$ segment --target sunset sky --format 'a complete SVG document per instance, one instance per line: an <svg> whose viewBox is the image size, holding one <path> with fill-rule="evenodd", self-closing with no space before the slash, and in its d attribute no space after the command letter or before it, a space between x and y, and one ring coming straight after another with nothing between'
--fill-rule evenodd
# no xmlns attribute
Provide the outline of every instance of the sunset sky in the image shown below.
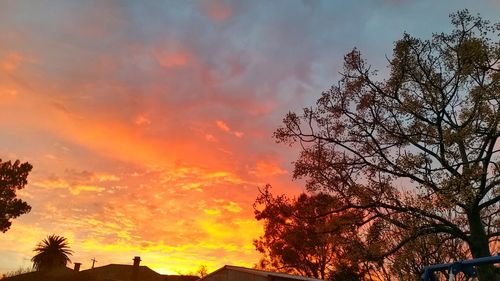
<svg viewBox="0 0 500 281"><path fill-rule="evenodd" d="M262 233L262 225L254 219L252 205L260 188L269 182L276 193L296 194L303 190L302 183L291 179L292 162L297 156L299 148L275 143L272 136L285 114L314 104L321 92L335 83L342 68L342 56L356 45L382 76L386 73L385 58L391 56L393 43L406 31L416 36L428 38L433 33L451 30L448 14L464 7L488 19L498 21L500 4L499 0L417 0L315 1L311 0L251 1L183 0L173 1L80 1L0 0L0 158L5 161L19 159L34 165L27 187L17 194L32 206L31 212L14 220L10 230L0 235L0 273L30 266L34 246L49 234L66 236L74 253L71 261L83 263L82 269L89 268L94 257L98 260L97 266L113 263L131 264L134 256L141 256L142 264L165 274L190 273L203 264L211 271L227 264L253 266L260 259L251 242Z"/></svg>

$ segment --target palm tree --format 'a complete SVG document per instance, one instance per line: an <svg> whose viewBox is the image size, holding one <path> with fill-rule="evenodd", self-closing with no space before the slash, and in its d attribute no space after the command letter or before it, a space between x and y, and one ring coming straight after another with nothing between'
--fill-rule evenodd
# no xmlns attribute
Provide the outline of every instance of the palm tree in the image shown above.
<svg viewBox="0 0 500 281"><path fill-rule="evenodd" d="M65 267L67 263L71 263L69 256L72 252L69 248L66 238L61 236L54 235L50 235L40 243L37 246L34 250L37 254L31 259L33 263L33 268L38 271L51 269L61 267Z"/></svg>

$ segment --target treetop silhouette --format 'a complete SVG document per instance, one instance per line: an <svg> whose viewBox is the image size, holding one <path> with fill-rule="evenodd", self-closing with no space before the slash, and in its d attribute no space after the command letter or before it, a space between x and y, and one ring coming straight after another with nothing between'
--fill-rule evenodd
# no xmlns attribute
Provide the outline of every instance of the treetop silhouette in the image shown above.
<svg viewBox="0 0 500 281"><path fill-rule="evenodd" d="M64 267L71 262L69 256L72 255L72 251L70 249L66 238L61 236L54 235L50 235L40 243L37 246L34 250L37 254L32 258L33 268L38 271L49 270Z"/></svg>
<svg viewBox="0 0 500 281"><path fill-rule="evenodd" d="M304 109L301 114L289 113L284 120L284 125L275 132L277 141L291 144L300 143L303 149L295 164L294 178L307 178L307 188L311 191L323 191L335 194L342 203L330 212L339 213L349 210L362 210L376 217L367 224L382 237L391 233L405 233L398 241L383 244L383 256L391 255L418 237L437 234L463 241L473 257L491 256L490 244L499 239L500 163L497 141L500 134L500 23L493 24L464 10L450 15L454 29L450 34L440 33L427 40L412 37L408 33L395 43L393 57L389 59L390 73L388 79L377 79L377 74L363 58L360 51L355 49L345 56L342 77L338 83L322 94L314 107ZM479 280L493 280L492 267L481 267Z"/></svg>
<svg viewBox="0 0 500 281"><path fill-rule="evenodd" d="M32 208L26 202L20 199L16 198L16 191L25 187L27 183L27 178L29 173L32 169L32 165L27 162L22 163L17 159L13 164L11 161L3 162L0 158L0 231L5 232L9 229L12 223L11 220L21 215L29 212Z"/></svg>

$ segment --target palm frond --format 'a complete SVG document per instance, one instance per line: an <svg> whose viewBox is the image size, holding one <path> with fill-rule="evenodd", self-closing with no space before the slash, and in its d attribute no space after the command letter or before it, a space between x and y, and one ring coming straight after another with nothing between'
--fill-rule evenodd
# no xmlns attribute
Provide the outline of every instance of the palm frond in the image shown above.
<svg viewBox="0 0 500 281"><path fill-rule="evenodd" d="M65 237L54 235L50 235L36 246L34 250L37 254L31 259L33 263L33 268L39 271L42 270L46 270L59 267L63 267L72 262L68 256L72 255L72 250L70 250L67 240Z"/></svg>

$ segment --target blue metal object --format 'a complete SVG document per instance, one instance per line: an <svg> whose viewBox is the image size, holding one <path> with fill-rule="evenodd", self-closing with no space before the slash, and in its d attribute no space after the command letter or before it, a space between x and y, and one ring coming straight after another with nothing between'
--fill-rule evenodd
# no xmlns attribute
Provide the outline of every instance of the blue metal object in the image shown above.
<svg viewBox="0 0 500 281"><path fill-rule="evenodd" d="M500 263L500 254L495 256L483 257L469 260L459 261L454 263L442 264L433 265L424 267L424 271L422 275L422 281L439 281L434 274L434 272L441 271L447 271L455 276L459 273L462 272L468 276L473 277L477 277L477 271L475 266L487 264L493 264Z"/></svg>

